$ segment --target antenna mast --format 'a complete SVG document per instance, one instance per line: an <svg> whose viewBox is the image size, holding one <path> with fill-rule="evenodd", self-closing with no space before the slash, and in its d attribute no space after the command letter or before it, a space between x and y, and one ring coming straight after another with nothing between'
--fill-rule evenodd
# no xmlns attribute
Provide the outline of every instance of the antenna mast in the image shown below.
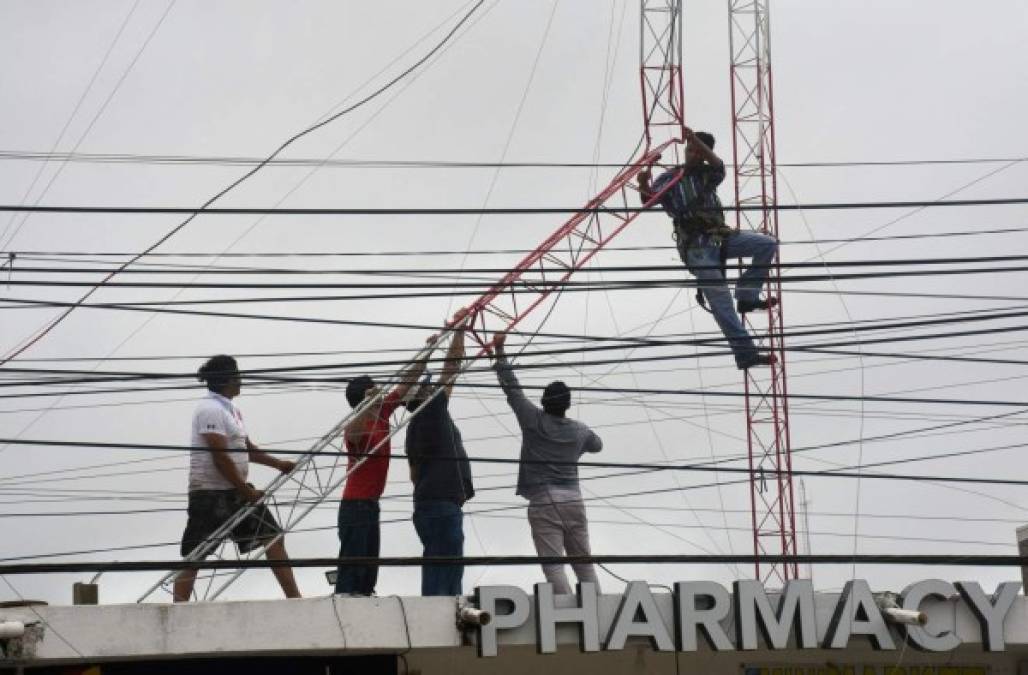
<svg viewBox="0 0 1028 675"><path fill-rule="evenodd" d="M754 334L767 334L765 346L777 359L768 369L750 368L745 374L745 392L754 554L759 555L796 555L796 533L787 391L786 353L782 347L783 309L780 274L777 258L768 278L768 293L780 300L762 315L751 312ZM769 0L729 0L734 181L736 205L760 208L736 212L736 226L778 237L777 191L771 60L769 36ZM755 562L755 577L761 581L783 583L798 576L797 563L774 563L762 566Z"/></svg>

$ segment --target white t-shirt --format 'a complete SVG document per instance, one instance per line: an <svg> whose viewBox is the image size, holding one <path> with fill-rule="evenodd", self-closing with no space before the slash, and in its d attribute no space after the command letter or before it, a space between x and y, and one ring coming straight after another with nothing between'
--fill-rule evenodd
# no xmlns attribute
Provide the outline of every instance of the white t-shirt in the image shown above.
<svg viewBox="0 0 1028 675"><path fill-rule="evenodd" d="M236 488L218 470L202 434L209 433L217 434L227 437L229 449L246 449L247 436L243 421L242 415L230 399L213 392L208 392L207 396L199 401L193 415L192 423L191 446L199 449L191 451L189 481L189 491L202 490L228 490ZM244 481L248 474L248 452L229 452L229 456L235 464Z"/></svg>

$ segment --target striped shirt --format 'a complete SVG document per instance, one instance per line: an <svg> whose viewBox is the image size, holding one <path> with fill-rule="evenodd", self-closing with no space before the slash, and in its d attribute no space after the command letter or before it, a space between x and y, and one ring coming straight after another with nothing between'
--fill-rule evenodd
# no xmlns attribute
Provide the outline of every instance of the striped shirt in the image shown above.
<svg viewBox="0 0 1028 675"><path fill-rule="evenodd" d="M705 226L725 226L725 219L722 204L717 195L717 188L725 178L725 168L722 163L714 164L703 163L693 168L675 182L676 177L684 171L684 165L676 166L660 175L653 183L651 189L652 193L658 193L674 181L674 185L661 196L660 202L664 209L676 222L697 222Z"/></svg>

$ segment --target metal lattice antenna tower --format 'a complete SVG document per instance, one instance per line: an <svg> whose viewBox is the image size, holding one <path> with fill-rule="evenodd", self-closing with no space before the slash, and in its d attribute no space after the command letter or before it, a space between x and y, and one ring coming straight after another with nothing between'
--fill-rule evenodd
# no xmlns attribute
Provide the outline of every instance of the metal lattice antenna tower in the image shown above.
<svg viewBox="0 0 1028 675"><path fill-rule="evenodd" d="M610 183L585 205L586 211L574 214L469 307L469 313L464 322L472 345L478 344L477 354L465 361L462 371L487 352L495 333L515 329L537 307L640 215L622 208L638 205L638 194L632 184L639 172L653 163L661 153L682 141L681 0L641 0L641 76L646 146L641 154L617 173ZM261 502L273 511L285 534L295 529L303 519L321 503L336 496L350 473L346 471L342 432L351 419L374 401L369 401L332 427L307 453L297 458L297 466L291 473L277 477L266 488ZM228 533L254 509L253 505L241 509L185 558L196 562L209 556L219 559L254 559L264 555L264 546L242 556L229 541ZM199 573L196 586L204 599L216 599L242 574L242 569L229 573ZM168 572L138 599L141 603L161 592L169 594L177 572ZM393 424L391 436L406 426L412 417L406 415ZM445 335L418 353L416 359L444 343ZM656 193L647 203L657 203L662 193ZM387 382L397 382L402 369Z"/></svg>
<svg viewBox="0 0 1028 675"><path fill-rule="evenodd" d="M680 139L684 137L684 106L682 72L682 25L681 0L641 0L640 41L640 71L644 120L645 147L648 151L655 140Z"/></svg>
<svg viewBox="0 0 1028 675"><path fill-rule="evenodd" d="M729 0L734 181L736 205L760 207L753 210L736 212L736 226L778 237L776 169L771 60L769 36L769 0ZM753 332L768 335L764 345L778 360L767 369L753 368L746 371L745 384L754 554L796 554L796 532L787 393L786 356L782 348L783 306L780 302L762 316L752 312ZM759 560L755 565L756 579L780 583L799 576L796 563L760 565ZM776 262L768 281L768 294L782 300L780 273Z"/></svg>

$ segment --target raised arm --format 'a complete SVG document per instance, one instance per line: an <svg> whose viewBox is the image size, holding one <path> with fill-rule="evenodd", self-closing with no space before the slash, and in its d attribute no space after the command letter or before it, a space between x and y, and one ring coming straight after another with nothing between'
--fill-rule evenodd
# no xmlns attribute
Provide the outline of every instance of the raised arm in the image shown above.
<svg viewBox="0 0 1028 675"><path fill-rule="evenodd" d="M494 354L496 359L495 366L498 380L506 396L508 403L520 420L523 415L532 413L537 409L526 397L514 373L505 353L505 347L506 333L498 333L494 338L493 342Z"/></svg>
<svg viewBox="0 0 1028 675"><path fill-rule="evenodd" d="M427 362L431 354L431 349L420 359L419 359L402 371L399 376L399 382L393 390L393 393L396 399L403 399L407 394L411 388L417 384L425 370ZM432 335L425 343L431 344L436 336Z"/></svg>
<svg viewBox="0 0 1028 675"><path fill-rule="evenodd" d="M459 374L461 365L465 355L464 333L466 328L462 321L467 314L467 309L461 309L454 317L453 326L454 334L444 360L441 377L441 384L445 389L447 398L451 397L455 381Z"/></svg>
<svg viewBox="0 0 1028 675"><path fill-rule="evenodd" d="M643 169L637 174L638 187L640 195L641 201L644 205L651 200L654 192L651 185L652 177L652 163ZM653 162L657 162L662 158L659 154L654 158Z"/></svg>
<svg viewBox="0 0 1028 675"><path fill-rule="evenodd" d="M724 168L724 163L718 155L700 139L692 129L686 127L684 135L689 149L693 151L700 160L706 162L715 167Z"/></svg>
<svg viewBox="0 0 1028 675"><path fill-rule="evenodd" d="M699 183L694 185L699 193L709 193L715 191L724 180L726 176L725 165L719 156L713 152L712 136L703 132L697 133L687 127L683 130L686 143L686 162L683 169ZM708 136L711 140L711 146L703 139ZM696 200L690 201L698 201L702 198L698 194Z"/></svg>
<svg viewBox="0 0 1028 675"><path fill-rule="evenodd" d="M653 192L651 186L651 181L652 177L650 167L646 167L637 174L638 187L641 201L644 205L649 202L652 197Z"/></svg>
<svg viewBox="0 0 1028 675"><path fill-rule="evenodd" d="M345 427L344 434L346 441L351 445L359 445L369 422L379 417L388 398L395 402L400 401L417 382L425 370L426 364L432 352L429 352L402 371L398 375L399 382L388 395L383 396L379 387L370 387L365 392L364 401L375 399L373 403L369 404L362 403L357 407L364 406ZM431 344L434 340L435 336L431 336L426 342ZM391 409L387 412L391 414Z"/></svg>

